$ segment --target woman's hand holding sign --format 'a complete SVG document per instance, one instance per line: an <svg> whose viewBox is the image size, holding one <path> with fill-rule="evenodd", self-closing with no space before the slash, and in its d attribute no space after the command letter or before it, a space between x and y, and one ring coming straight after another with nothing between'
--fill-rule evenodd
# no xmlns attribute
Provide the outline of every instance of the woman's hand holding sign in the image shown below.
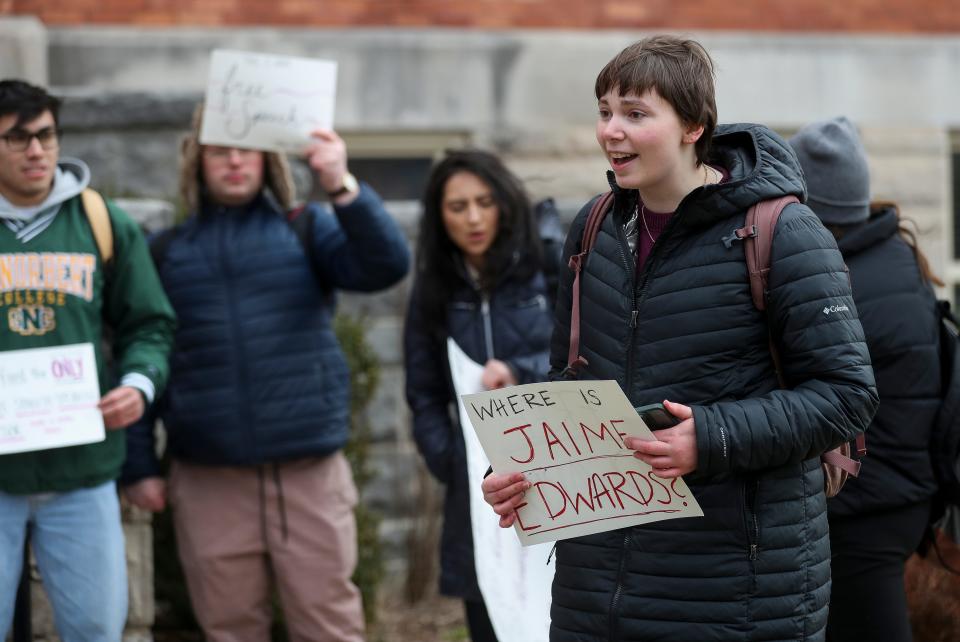
<svg viewBox="0 0 960 642"><path fill-rule="evenodd" d="M624 439L624 446L635 451L634 456L652 467L657 476L664 478L675 478L689 473L697 468L697 449L695 425L691 408L687 406L665 400L663 405L671 414L681 420L676 426L659 430L653 433L657 440L651 441L630 437Z"/></svg>
<svg viewBox="0 0 960 642"><path fill-rule="evenodd" d="M485 365L481 377L481 382L486 390L493 390L503 388L509 386L517 385L518 382L513 372L505 362L495 359L489 359Z"/></svg>
<svg viewBox="0 0 960 642"><path fill-rule="evenodd" d="M488 440L489 460L498 473L489 473L480 485L484 500L495 510L502 528L513 527L525 546L665 519L698 516L704 514L680 475L696 469L697 451L692 410L684 405L667 403L635 408L615 380L597 381L570 381L529 384L462 396L466 413L482 444ZM651 434L643 425L665 428Z"/></svg>
<svg viewBox="0 0 960 642"><path fill-rule="evenodd" d="M516 508L523 500L525 491L531 487L531 483L527 481L522 473L502 474L492 473L483 480L482 487L484 500L493 507L494 512L500 515L499 525L503 528L510 528L516 520Z"/></svg>

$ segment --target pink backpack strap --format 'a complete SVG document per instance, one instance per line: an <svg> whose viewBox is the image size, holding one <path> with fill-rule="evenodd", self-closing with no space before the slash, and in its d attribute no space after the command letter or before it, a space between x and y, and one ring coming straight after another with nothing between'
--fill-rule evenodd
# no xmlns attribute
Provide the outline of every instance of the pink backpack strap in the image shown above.
<svg viewBox="0 0 960 642"><path fill-rule="evenodd" d="M587 218L583 232L579 253L571 256L568 265L574 272L570 326L570 338L568 356L568 364L564 375L575 376L579 370L587 364L587 360L579 354L580 338L580 276L587 256L595 244L600 228L613 200L613 192L609 191L596 199Z"/></svg>
<svg viewBox="0 0 960 642"><path fill-rule="evenodd" d="M766 307L766 298L772 255L772 240L779 217L785 207L790 204L800 202L796 196L791 195L759 202L750 207L747 213L744 227L734 231L733 236L743 241L753 303L758 310L764 311ZM780 386L785 388L778 350L771 334L769 338L769 346Z"/></svg>
<svg viewBox="0 0 960 642"><path fill-rule="evenodd" d="M837 467L845 471L850 475L856 477L860 471L861 463L842 453L841 449L837 448L826 452L821 455L821 460L829 464Z"/></svg>
<svg viewBox="0 0 960 642"><path fill-rule="evenodd" d="M306 204L302 204L286 212L287 221L291 223L299 218L306 208Z"/></svg>
<svg viewBox="0 0 960 642"><path fill-rule="evenodd" d="M771 261L773 236L779 216L787 205L800 201L793 195L756 203L748 211L744 227L735 231L732 235L743 241L753 303L758 310L765 311ZM851 457L851 448L848 442L839 447L823 453L820 458L824 471L826 496L831 497L838 493L848 475L857 477L862 463ZM787 387L782 374L781 362L772 334L769 338L769 347L781 389ZM861 433L856 436L856 452L859 457L866 455L865 436Z"/></svg>
<svg viewBox="0 0 960 642"><path fill-rule="evenodd" d="M753 301L758 310L765 310L772 250L772 241L777 222L784 208L791 203L800 203L796 196L790 195L756 203L748 211L744 227L734 232L737 237L744 240L744 245Z"/></svg>

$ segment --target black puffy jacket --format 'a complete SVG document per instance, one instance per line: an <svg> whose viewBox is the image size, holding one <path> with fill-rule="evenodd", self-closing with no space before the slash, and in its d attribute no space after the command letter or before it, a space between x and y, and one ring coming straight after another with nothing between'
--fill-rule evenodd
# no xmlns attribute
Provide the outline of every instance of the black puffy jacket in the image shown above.
<svg viewBox="0 0 960 642"><path fill-rule="evenodd" d="M783 140L761 125L720 126L713 139L713 161L731 174L725 183L697 188L683 199L638 276L621 227L636 203L636 192L616 189L613 213L607 216L581 278L581 353L590 362L580 378L617 380L634 406L669 399L694 408L699 468L686 478L705 515L559 541L553 592L551 638L554 642L608 640L671 642L821 640L826 622L830 572L826 506L818 455L866 429L878 404L868 353L840 253L832 237L806 205L787 206L774 234L767 314L759 312L752 303L742 244L722 241L742 225L751 203L788 194L804 195L805 188L795 156ZM559 285L557 322L551 349L551 374L559 374L567 358L571 278L566 274ZM779 390L768 345L768 322L777 341L789 390ZM565 248L565 258L578 250L587 212L586 206L573 223Z"/></svg>
<svg viewBox="0 0 960 642"><path fill-rule="evenodd" d="M410 300L405 324L404 341L407 401L413 413L413 432L419 450L432 474L446 486L441 553L440 589L444 594L476 601L481 600L474 564L465 445L457 414L447 358L446 338L451 337L470 358L483 365L490 357L505 361L521 384L546 380L549 363L548 355L552 321L543 275L538 272L530 279L517 279L506 273L487 298L468 282L465 271L460 271L464 283L454 293L447 305L447 321L444 335L431 331L424 322L419 283L415 283Z"/></svg>
<svg viewBox="0 0 960 642"><path fill-rule="evenodd" d="M837 243L850 271L854 295L874 367L881 403L868 431L868 455L863 461L859 477L849 479L840 494L828 501L829 517L843 517L902 507L931 498L937 489L930 459L929 440L940 404L939 320L934 292L923 278L912 250L897 232L899 220L896 210L889 208L877 212L862 226L846 230Z"/></svg>

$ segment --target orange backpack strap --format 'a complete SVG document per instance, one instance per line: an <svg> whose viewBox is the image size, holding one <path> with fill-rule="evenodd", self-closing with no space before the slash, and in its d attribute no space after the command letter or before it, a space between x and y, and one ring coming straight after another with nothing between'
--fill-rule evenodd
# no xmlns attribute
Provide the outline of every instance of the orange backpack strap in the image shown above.
<svg viewBox="0 0 960 642"><path fill-rule="evenodd" d="M564 371L564 376L575 376L579 370L587 364L587 360L579 354L580 338L580 275L588 254L595 244L602 223L613 201L613 194L612 190L597 198L594 202L586 221L580 247L580 253L571 256L568 265L574 272L572 295L570 330L570 338L567 367Z"/></svg>
<svg viewBox="0 0 960 642"><path fill-rule="evenodd" d="M87 187L81 193L81 199L84 211L92 231L102 264L109 265L113 258L114 247L112 226L106 204L103 197L97 192Z"/></svg>

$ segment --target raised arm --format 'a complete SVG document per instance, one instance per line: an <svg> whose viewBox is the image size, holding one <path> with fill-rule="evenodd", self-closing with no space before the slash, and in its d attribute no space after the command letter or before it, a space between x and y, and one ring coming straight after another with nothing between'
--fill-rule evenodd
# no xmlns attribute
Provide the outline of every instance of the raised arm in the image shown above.
<svg viewBox="0 0 960 642"><path fill-rule="evenodd" d="M306 151L307 161L315 173L318 183L331 197L335 216L326 215L315 206L314 245L314 256L320 272L331 288L365 291L380 290L396 283L408 272L410 260L408 248L403 234L398 225L386 211L380 198L372 188L365 184L347 187L353 181L347 170L347 152L343 141L334 131L318 129L313 135L313 141Z"/></svg>

